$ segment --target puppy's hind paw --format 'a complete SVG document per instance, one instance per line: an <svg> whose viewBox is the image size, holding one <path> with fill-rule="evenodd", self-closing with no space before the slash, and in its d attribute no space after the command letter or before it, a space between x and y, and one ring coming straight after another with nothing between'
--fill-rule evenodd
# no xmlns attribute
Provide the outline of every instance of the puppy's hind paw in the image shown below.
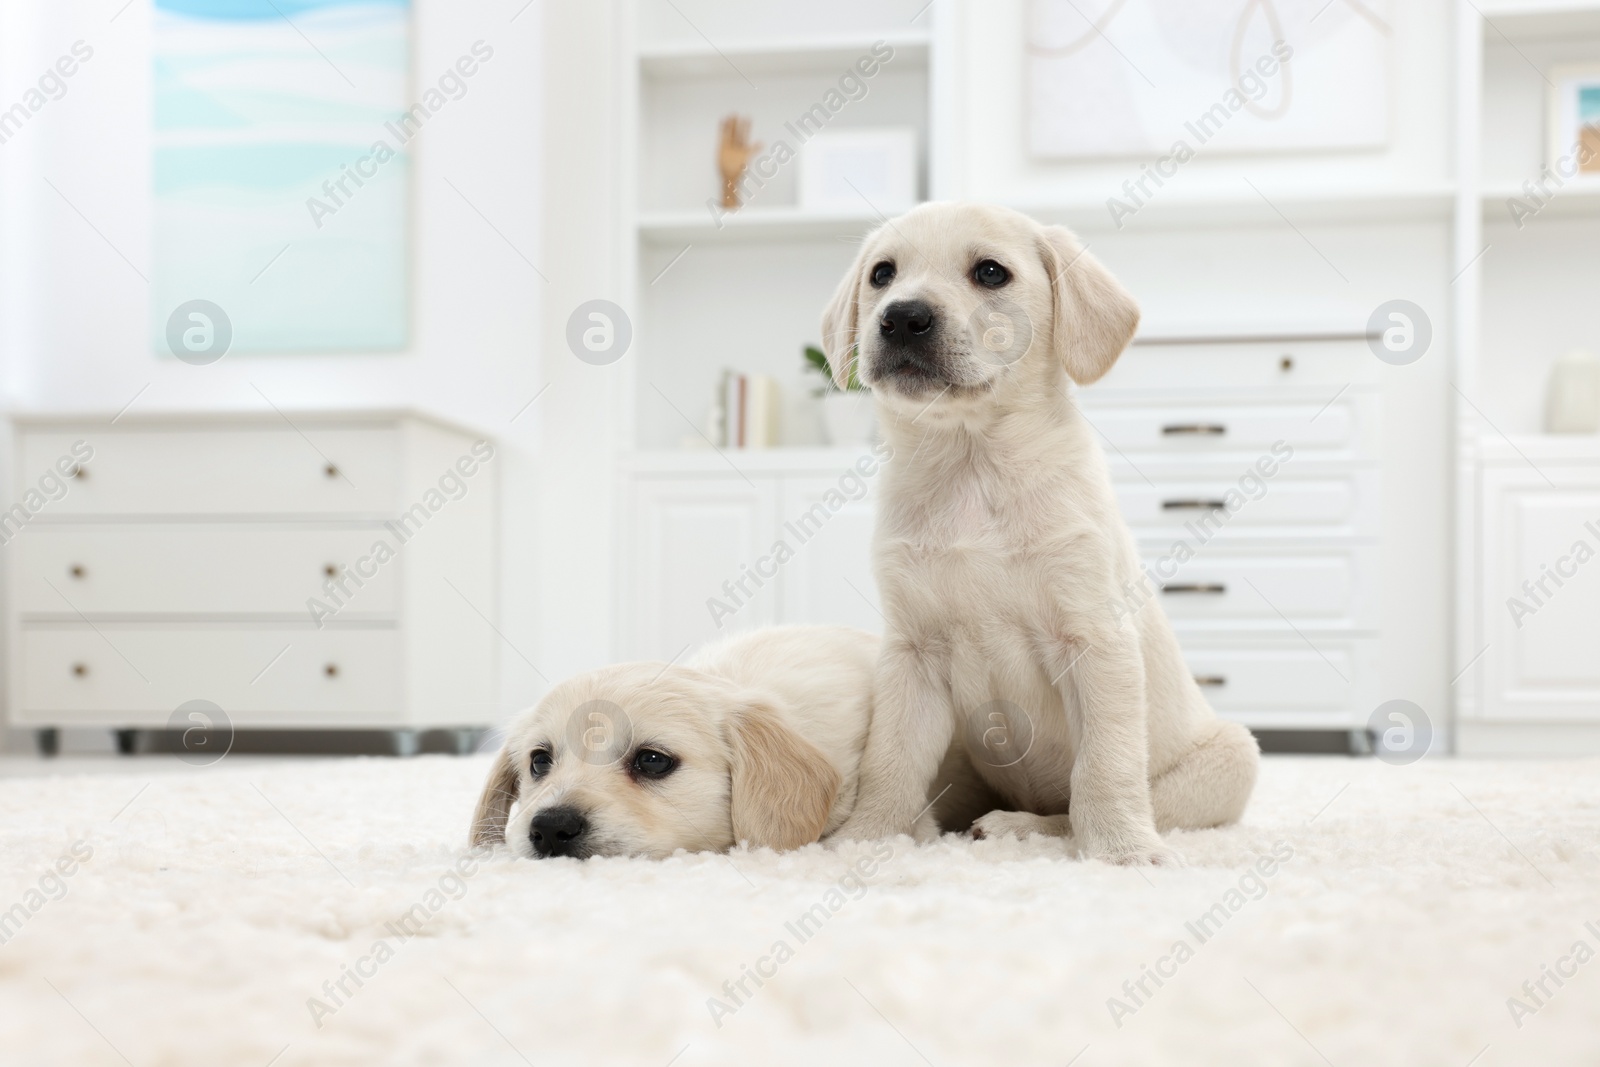
<svg viewBox="0 0 1600 1067"><path fill-rule="evenodd" d="M997 810L984 815L973 823L970 832L977 839L1014 837L1020 840L1036 834L1051 837L1070 837L1071 831L1067 816L1041 816L1029 813Z"/></svg>

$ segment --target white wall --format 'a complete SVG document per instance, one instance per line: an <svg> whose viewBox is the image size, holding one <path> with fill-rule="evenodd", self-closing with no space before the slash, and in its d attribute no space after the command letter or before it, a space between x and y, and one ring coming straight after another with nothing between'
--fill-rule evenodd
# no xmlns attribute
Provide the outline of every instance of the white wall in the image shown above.
<svg viewBox="0 0 1600 1067"><path fill-rule="evenodd" d="M137 410L267 409L262 393L280 408L417 407L467 425L499 441L502 502L500 628L525 656L540 663L538 462L547 398L510 420L540 386L541 280L524 256L548 275L553 268L541 261L542 3L516 15L522 1L413 0L413 87L429 83L481 38L495 54L468 83L469 91L428 123L412 146L412 343L403 353L229 357L199 368L150 352L148 290L151 236L150 1L82 3L0 0L0 107L8 105L78 38L95 48L61 99L48 104L0 149L0 396L7 409L116 412L133 400ZM505 713L536 698L543 684L519 654L501 648L501 699ZM493 223L493 229L446 183L448 179Z"/></svg>

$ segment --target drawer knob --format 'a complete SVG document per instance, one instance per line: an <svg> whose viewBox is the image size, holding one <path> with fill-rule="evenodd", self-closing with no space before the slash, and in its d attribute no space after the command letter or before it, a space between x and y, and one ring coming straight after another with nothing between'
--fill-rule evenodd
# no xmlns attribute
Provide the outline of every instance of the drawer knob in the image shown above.
<svg viewBox="0 0 1600 1067"><path fill-rule="evenodd" d="M340 671L336 663L327 663L324 668L324 672L326 676L331 678L337 676Z"/></svg>
<svg viewBox="0 0 1600 1067"><path fill-rule="evenodd" d="M1163 435L1170 436L1186 435L1191 436L1221 436L1226 434L1226 426L1221 424L1174 424L1163 426L1161 431Z"/></svg>
<svg viewBox="0 0 1600 1067"><path fill-rule="evenodd" d="M1294 366L1294 360L1292 355L1284 354L1280 359L1280 370L1283 372L1288 372L1292 370Z"/></svg>
<svg viewBox="0 0 1600 1067"><path fill-rule="evenodd" d="M335 564L329 563L324 566L323 571L326 576L330 578L336 577L339 569Z"/></svg>
<svg viewBox="0 0 1600 1067"><path fill-rule="evenodd" d="M1163 585L1161 589L1164 594L1225 594L1227 590L1226 584L1216 583L1180 583Z"/></svg>
<svg viewBox="0 0 1600 1067"><path fill-rule="evenodd" d="M340 472L336 465L330 463L325 466L324 473L327 478L332 479L338 477Z"/></svg>
<svg viewBox="0 0 1600 1067"><path fill-rule="evenodd" d="M71 673L76 677L83 677L87 675L89 670L88 665L80 662L71 665Z"/></svg>
<svg viewBox="0 0 1600 1067"><path fill-rule="evenodd" d="M1197 685L1206 688L1224 687L1227 683L1226 676L1216 675L1205 675L1203 676L1195 676L1194 680Z"/></svg>
<svg viewBox="0 0 1600 1067"><path fill-rule="evenodd" d="M86 572L85 568L80 564L71 564L68 569L69 576L75 579L84 579Z"/></svg>
<svg viewBox="0 0 1600 1067"><path fill-rule="evenodd" d="M1224 500L1177 499L1163 501L1161 506L1163 510L1223 510L1227 507Z"/></svg>
<svg viewBox="0 0 1600 1067"><path fill-rule="evenodd" d="M88 471L82 464L75 465L69 477L76 479L85 480L88 478Z"/></svg>

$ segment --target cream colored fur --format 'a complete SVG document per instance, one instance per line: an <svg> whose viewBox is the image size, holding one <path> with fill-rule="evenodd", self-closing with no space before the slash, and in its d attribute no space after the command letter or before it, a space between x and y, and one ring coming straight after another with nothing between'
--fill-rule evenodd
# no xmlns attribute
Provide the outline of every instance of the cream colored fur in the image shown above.
<svg viewBox="0 0 1600 1067"><path fill-rule="evenodd" d="M1073 387L1102 377L1133 337L1139 314L1131 295L1062 227L1044 227L1012 210L935 202L887 223L870 235L822 319L827 355L841 376L852 358L873 391L893 458L883 470L873 561L887 624L859 798L839 837L868 838L934 829L923 809L949 746L965 742L977 771L1008 807L977 820L979 835L1042 833L1069 837L1088 856L1121 863L1174 862L1158 830L1215 826L1239 819L1255 781L1259 752L1248 730L1217 719L1187 669L1168 621L1153 598L1135 611L1126 598L1145 581L1131 535L1120 516L1104 457L1073 399ZM937 318L928 351L939 366L933 378L895 374L878 325L888 304L910 298L930 304ZM981 748L995 706L1014 708L1012 736L1027 732L1027 754L1002 761ZM1000 263L1012 276L999 290L978 285L973 268L987 259ZM880 289L871 283L875 266L893 264L893 279Z"/></svg>
<svg viewBox="0 0 1600 1067"><path fill-rule="evenodd" d="M817 840L841 825L854 806L859 765L870 719L878 640L871 634L842 627L787 627L761 630L708 647L680 667L655 662L618 664L561 683L510 727L478 802L471 833L473 843L507 843L518 855L533 856L529 828L536 812L562 806L580 809L591 824L585 854L667 856L678 850L723 852L738 843L789 850ZM960 829L985 809L986 795L957 762L951 778L961 780L942 800L938 814ZM626 772L631 755L645 746L678 758L678 769L661 780L636 780ZM542 747L553 755L551 770L537 781L530 771L531 754Z"/></svg>

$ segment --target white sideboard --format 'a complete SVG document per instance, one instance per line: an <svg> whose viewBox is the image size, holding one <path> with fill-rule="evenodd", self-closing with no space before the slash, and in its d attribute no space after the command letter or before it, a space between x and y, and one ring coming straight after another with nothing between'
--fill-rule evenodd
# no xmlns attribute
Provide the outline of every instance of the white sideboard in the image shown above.
<svg viewBox="0 0 1600 1067"><path fill-rule="evenodd" d="M432 419L405 412L301 413L14 417L12 507L0 517L7 572L8 721L18 727L106 726L119 729L166 728L179 706L198 699L217 705L235 728L466 728L495 720L497 455L493 443Z"/></svg>
<svg viewBox="0 0 1600 1067"><path fill-rule="evenodd" d="M1378 363L1362 339L1276 340L1139 343L1102 382L1080 394L1080 404L1106 447L1121 505L1150 571L1152 592L1173 620L1192 669L1219 712L1257 728L1360 730L1378 703L1381 562ZM771 623L841 623L882 630L869 560L877 457L864 452L783 448L769 451L640 453L624 464L620 655L669 660L710 637Z"/></svg>
<svg viewBox="0 0 1600 1067"><path fill-rule="evenodd" d="M1464 752L1592 752L1600 750L1600 437L1530 435L1509 440L1491 436L1479 442L1478 543L1480 554L1475 640L1480 651L1466 669L1476 673L1478 699L1459 723Z"/></svg>

